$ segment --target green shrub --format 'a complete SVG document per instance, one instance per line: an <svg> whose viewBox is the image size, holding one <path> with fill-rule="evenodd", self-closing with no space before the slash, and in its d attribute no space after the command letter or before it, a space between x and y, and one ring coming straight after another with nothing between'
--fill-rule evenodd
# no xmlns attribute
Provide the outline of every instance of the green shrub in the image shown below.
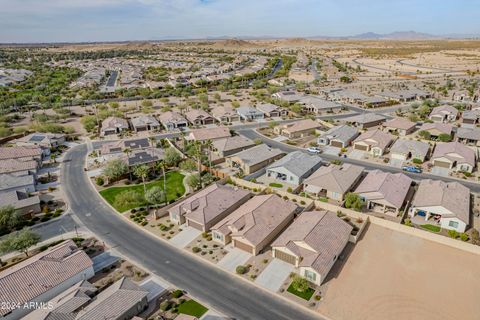
<svg viewBox="0 0 480 320"><path fill-rule="evenodd" d="M165 311L169 310L171 308L171 304L170 301L167 300L163 301L160 305L160 310Z"/></svg>
<svg viewBox="0 0 480 320"><path fill-rule="evenodd" d="M176 290L172 292L172 296L175 298L179 298L183 296L183 291L179 289Z"/></svg>
<svg viewBox="0 0 480 320"><path fill-rule="evenodd" d="M202 250L198 247L193 247L192 250L192 252L197 253L201 251Z"/></svg>
<svg viewBox="0 0 480 320"><path fill-rule="evenodd" d="M240 265L236 267L236 273L239 274L245 274L248 270L248 268L246 266Z"/></svg>
<svg viewBox="0 0 480 320"><path fill-rule="evenodd" d="M461 233L460 235L460 239L463 241L468 241L469 239L469 238L468 234L464 233Z"/></svg>
<svg viewBox="0 0 480 320"><path fill-rule="evenodd" d="M103 177L99 176L98 176L95 181L97 182L95 183L99 186L103 186L104 185L104 181Z"/></svg>
<svg viewBox="0 0 480 320"><path fill-rule="evenodd" d="M287 190L287 192L292 193L293 191L294 190L290 187L288 187Z"/></svg>
<svg viewBox="0 0 480 320"><path fill-rule="evenodd" d="M449 230L448 233L448 235L452 238L457 239L460 235L457 231L453 230Z"/></svg>
<svg viewBox="0 0 480 320"><path fill-rule="evenodd" d="M321 296L319 295L315 295L314 299L317 301L321 300Z"/></svg>
<svg viewBox="0 0 480 320"><path fill-rule="evenodd" d="M412 163L417 164L422 164L423 162L421 159L415 158L413 160L412 158Z"/></svg>

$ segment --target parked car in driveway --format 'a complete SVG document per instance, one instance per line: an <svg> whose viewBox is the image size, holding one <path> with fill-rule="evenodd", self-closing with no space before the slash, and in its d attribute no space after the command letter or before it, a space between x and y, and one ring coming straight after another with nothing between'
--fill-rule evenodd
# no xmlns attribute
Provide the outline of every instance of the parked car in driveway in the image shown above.
<svg viewBox="0 0 480 320"><path fill-rule="evenodd" d="M403 166L402 169L404 171L414 173L422 173L422 169L414 166Z"/></svg>
<svg viewBox="0 0 480 320"><path fill-rule="evenodd" d="M308 150L307 151L310 153L316 154L320 154L322 151L322 150L316 147L310 147L306 149Z"/></svg>

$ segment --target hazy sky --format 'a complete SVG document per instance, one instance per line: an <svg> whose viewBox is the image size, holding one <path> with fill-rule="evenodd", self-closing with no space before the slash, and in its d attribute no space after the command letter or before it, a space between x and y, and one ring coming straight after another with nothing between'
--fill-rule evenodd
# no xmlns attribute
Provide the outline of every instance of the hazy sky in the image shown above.
<svg viewBox="0 0 480 320"><path fill-rule="evenodd" d="M36 42L146 40L168 38L204 38L210 36L304 36L327 35L337 36L357 34L371 31L379 33L410 30L435 34L480 34L480 0L217 0L0 0L0 42Z"/></svg>

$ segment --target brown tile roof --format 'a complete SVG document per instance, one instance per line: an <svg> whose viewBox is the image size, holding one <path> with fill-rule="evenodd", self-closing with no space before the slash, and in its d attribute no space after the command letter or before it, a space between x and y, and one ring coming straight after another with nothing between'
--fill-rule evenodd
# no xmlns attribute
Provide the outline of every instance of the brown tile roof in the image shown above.
<svg viewBox="0 0 480 320"><path fill-rule="evenodd" d="M311 211L304 212L273 242L272 247L286 247L296 255L303 258L299 265L303 267L311 267L324 277L325 277L333 265L336 258L340 255L348 241L353 227L341 219L334 213L326 211ZM301 245L302 243L307 245L311 250Z"/></svg>
<svg viewBox="0 0 480 320"><path fill-rule="evenodd" d="M382 149L382 150L386 148L393 141L394 137L390 134L384 132L378 129L374 129L376 130L370 130L363 133L358 137L354 140L354 143L361 142L365 143L373 147L377 147Z"/></svg>
<svg viewBox="0 0 480 320"><path fill-rule="evenodd" d="M286 125L284 131L290 133L300 132L308 130L314 130L314 129L322 127L322 125L316 121L309 119L304 119L306 120L302 120Z"/></svg>
<svg viewBox="0 0 480 320"><path fill-rule="evenodd" d="M229 128L222 126L223 127L207 128L203 128L199 129L191 130L188 137L191 140L196 140L201 141L217 139L224 138L232 136L231 135Z"/></svg>
<svg viewBox="0 0 480 320"><path fill-rule="evenodd" d="M419 184L418 189L412 202L412 207L432 207L439 206L444 208L451 212L455 216L467 224L469 224L470 218L470 191L468 188L457 182L452 182L448 183L438 180L424 179ZM442 215L445 217L448 215Z"/></svg>
<svg viewBox="0 0 480 320"><path fill-rule="evenodd" d="M217 150L221 152L222 152L239 149L240 148L251 147L255 146L255 145L254 141L253 141L248 138L241 135L236 135L238 136L234 136L225 138L217 139L213 141L213 147Z"/></svg>
<svg viewBox="0 0 480 320"><path fill-rule="evenodd" d="M385 122L383 125L385 127L391 128L408 130L414 128L416 124L406 119L400 118L395 118Z"/></svg>
<svg viewBox="0 0 480 320"><path fill-rule="evenodd" d="M404 202L413 180L404 174L402 173L398 173L394 174L378 170L370 171L365 178L356 189L354 193L365 195L368 200L381 200L383 199L397 208L400 208Z"/></svg>
<svg viewBox="0 0 480 320"><path fill-rule="evenodd" d="M442 133L449 134L449 135L452 133L453 127L451 124L437 123L425 123L419 128L418 132L424 131L437 130Z"/></svg>
<svg viewBox="0 0 480 320"><path fill-rule="evenodd" d="M185 117L192 123L199 119L211 118L212 116L205 111L201 109L192 109L185 113Z"/></svg>
<svg viewBox="0 0 480 320"><path fill-rule="evenodd" d="M308 193L308 186L312 186L331 191L343 194L352 188L353 184L358 180L362 173L364 168L362 167L350 164L344 164L340 166L329 164L331 165L321 167L303 182L307 186L306 190Z"/></svg>
<svg viewBox="0 0 480 320"><path fill-rule="evenodd" d="M0 174L22 171L34 170L36 169L38 165L37 161L33 160L23 161L15 159L9 159L5 160L1 160L0 163Z"/></svg>
<svg viewBox="0 0 480 320"><path fill-rule="evenodd" d="M32 159L41 157L42 153L42 149L40 147L36 146L20 146L16 147L0 147L0 160L14 159L21 158L32 157Z"/></svg>
<svg viewBox="0 0 480 320"><path fill-rule="evenodd" d="M103 131L109 129L113 129L120 128L127 129L129 128L127 120L121 118L115 117L108 117L102 122L102 126L101 130Z"/></svg>
<svg viewBox="0 0 480 320"><path fill-rule="evenodd" d="M263 195L255 196L213 227L212 230L217 230L225 235L229 234L233 237L239 237L244 239L253 245L258 245L272 233L280 224L293 215L297 207L294 203L284 200L276 195L273 194L269 195Z"/></svg>
<svg viewBox="0 0 480 320"><path fill-rule="evenodd" d="M76 275L93 266L93 262L84 251L78 249L73 241L68 240L3 271L0 274L0 301L8 301L20 304L30 301ZM5 308L0 310L0 317L11 311Z"/></svg>
<svg viewBox="0 0 480 320"><path fill-rule="evenodd" d="M238 116L237 112L236 111L233 107L223 106L217 106L211 110L212 115L215 117L219 118L225 116Z"/></svg>
<svg viewBox="0 0 480 320"><path fill-rule="evenodd" d="M183 201L178 204L169 210L171 212L175 212L180 214L184 214L187 218L204 225L210 222L235 205L250 194L250 192L246 190L232 187L215 183Z"/></svg>
<svg viewBox="0 0 480 320"><path fill-rule="evenodd" d="M162 113L158 116L159 120L163 123L174 122L172 123L180 122L184 122L188 121L179 113L174 111L168 111Z"/></svg>

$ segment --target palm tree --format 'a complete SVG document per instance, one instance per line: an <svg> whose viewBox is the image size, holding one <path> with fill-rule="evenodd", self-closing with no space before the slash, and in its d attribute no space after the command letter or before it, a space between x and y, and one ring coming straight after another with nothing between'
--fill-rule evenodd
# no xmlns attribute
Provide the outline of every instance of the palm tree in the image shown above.
<svg viewBox="0 0 480 320"><path fill-rule="evenodd" d="M210 174L211 172L212 162L211 155L213 148L213 141L211 139L207 139L209 140L205 141L204 145L206 148L208 153L209 169Z"/></svg>
<svg viewBox="0 0 480 320"><path fill-rule="evenodd" d="M157 141L155 137L151 136L148 138L148 139L152 148L155 148L156 147L156 143Z"/></svg>
<svg viewBox="0 0 480 320"><path fill-rule="evenodd" d="M194 141L193 144L193 155L195 159L196 157L197 162L198 174L200 187L203 189L203 183L201 175L202 163L202 143L198 141Z"/></svg>
<svg viewBox="0 0 480 320"><path fill-rule="evenodd" d="M126 161L128 164L128 160L131 153L131 149L129 148L125 148L124 150L123 148L123 153L125 153L127 157L127 161ZM128 167L129 179L130 180L132 180L130 167Z"/></svg>
<svg viewBox="0 0 480 320"><path fill-rule="evenodd" d="M137 166L134 168L134 172L135 176L140 177L142 180L143 185L144 189L144 195L146 192L146 185L145 181L149 174L150 168L149 166L145 165L139 165L141 166Z"/></svg>
<svg viewBox="0 0 480 320"><path fill-rule="evenodd" d="M160 169L162 170L163 180L163 190L165 194L165 204L169 203L168 202L167 195L167 189L166 178L165 169L166 165L164 161L162 160L155 162L155 170L159 170Z"/></svg>

